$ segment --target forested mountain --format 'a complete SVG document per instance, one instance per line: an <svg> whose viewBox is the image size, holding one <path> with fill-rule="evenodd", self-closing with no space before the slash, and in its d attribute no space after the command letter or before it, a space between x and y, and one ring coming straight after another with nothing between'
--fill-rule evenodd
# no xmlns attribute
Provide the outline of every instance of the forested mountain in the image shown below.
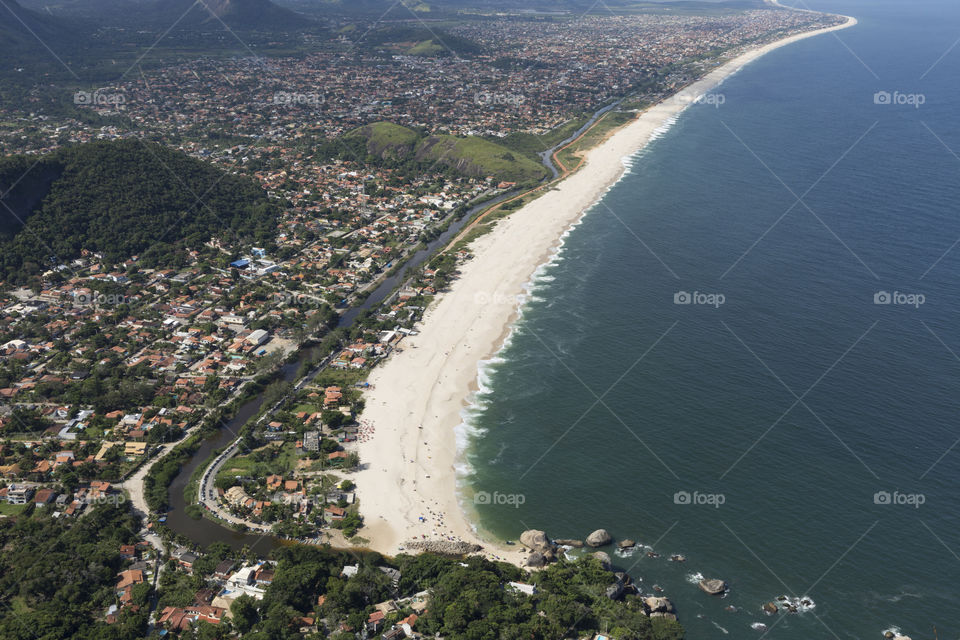
<svg viewBox="0 0 960 640"><path fill-rule="evenodd" d="M70 39L70 33L66 25L55 18L26 9L15 0L0 0L0 53L4 58L4 64L14 61L27 54L45 51L44 42L49 46L63 42L64 38Z"/></svg>
<svg viewBox="0 0 960 640"><path fill-rule="evenodd" d="M225 173L199 160L152 143L134 140L115 142L97 142L67 147L41 158L9 157L0 162L0 230L0 279L20 281L78 257L82 250L103 253L107 262L119 262L135 255L155 259L182 246L196 246L215 236L265 242L273 235L277 209L254 180Z"/></svg>
<svg viewBox="0 0 960 640"><path fill-rule="evenodd" d="M269 0L159 0L149 13L152 17L168 21L172 26L175 22L178 28L205 27L222 28L224 24L231 28L242 29L272 30L277 29L294 29L310 25L310 20L288 9L279 7Z"/></svg>

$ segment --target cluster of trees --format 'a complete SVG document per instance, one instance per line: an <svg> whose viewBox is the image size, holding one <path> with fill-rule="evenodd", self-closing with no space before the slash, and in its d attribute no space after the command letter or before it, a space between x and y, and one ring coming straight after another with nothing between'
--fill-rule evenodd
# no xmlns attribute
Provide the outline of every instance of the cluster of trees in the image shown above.
<svg viewBox="0 0 960 640"><path fill-rule="evenodd" d="M532 575L508 563L495 563L479 557L455 558L426 554L414 556L400 555L391 564L375 554L350 554L322 548L295 546L279 548L273 555L277 561L276 574L262 602L239 600L233 606L234 624L251 640L294 638L298 617L313 614L326 622L328 629L337 629L342 624L360 631L376 603L428 590L432 593L428 610L417 622L417 630L427 636L437 635L453 640L482 640L499 638L550 639L587 637L600 629L619 640L682 640L683 628L675 621L646 617L641 599L633 595L619 601L610 600L604 593L615 578L591 557L556 564ZM531 597L505 587L511 581L534 583L539 590ZM396 587L379 566L393 566L403 573ZM359 564L359 572L349 579L339 576L344 564ZM387 616L387 628L410 613L407 609ZM325 595L324 604L317 609L317 595ZM334 637L353 637L335 632Z"/></svg>
<svg viewBox="0 0 960 640"><path fill-rule="evenodd" d="M265 244L274 237L277 208L252 179L223 173L220 169L158 144L129 140L116 142L94 142L62 148L40 159L32 170L24 171L35 161L17 156L0 160L0 191L14 215L4 207L0 219L0 279L20 282L80 256L83 249L104 254L109 263L119 263L133 255L140 255L142 265L169 264L180 248L198 247L214 236Z"/></svg>
<svg viewBox="0 0 960 640"><path fill-rule="evenodd" d="M119 554L120 545L137 541L138 520L123 506L104 505L88 508L90 512L79 519L53 518L48 508L26 511L14 520L0 520L0 585L0 637L10 640L33 640L37 638L91 640L132 640L143 636L147 620L146 608L137 613L125 611L116 625L108 625L98 620L107 606L115 602L115 580L124 563Z"/></svg>

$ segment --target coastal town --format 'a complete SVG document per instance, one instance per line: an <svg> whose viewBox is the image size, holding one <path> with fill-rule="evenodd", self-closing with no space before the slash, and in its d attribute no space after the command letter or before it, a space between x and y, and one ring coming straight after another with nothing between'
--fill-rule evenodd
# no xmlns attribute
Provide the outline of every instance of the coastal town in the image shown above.
<svg viewBox="0 0 960 640"><path fill-rule="evenodd" d="M409 551L439 551L470 558L444 569L496 572L496 585L513 599L534 597L541 590L522 569L490 569L502 560L538 570L546 547L556 557L558 545L541 541L517 549L485 548L450 524L455 506L409 507L419 519L386 545L403 560L377 562L350 549L367 547L383 523L368 520L364 495L382 496L364 452L375 448L385 409L368 410L378 364L412 354L430 336L422 334L424 316L474 258L470 242L491 229L474 216L498 218L551 184L548 159L598 125L607 134L728 61L764 44L844 23L842 17L766 8L706 15L588 15L574 21L537 18L466 20L451 27L452 49L425 53L390 37L361 47L347 35L313 45L304 56L271 58L201 56L167 65L150 65L88 95L111 95L112 100L80 100L73 115L45 114L46 91L2 110L0 153L30 158L84 143L151 141L256 183L278 212L269 242L254 242L227 232L163 254L132 255L120 260L102 250L83 248L77 257L36 256L36 263L0 283L0 518L13 523L39 514L59 524L110 518L126 533L116 549L115 584L97 619L119 629L137 614L165 636L239 637L255 626L257 602L285 602L293 612L285 622L301 637L419 638L437 634L443 627L423 617L447 596L430 589L429 572ZM284 542L271 557L222 543L204 546L170 523L170 484L198 448L255 401L250 417L192 473L185 491L188 517ZM302 562L325 566L295 605L277 596ZM676 621L670 601L648 593L636 611L646 618ZM599 578L610 601L643 592L625 575ZM591 556L601 569L610 569L609 557ZM598 110L616 103L618 120Z"/></svg>

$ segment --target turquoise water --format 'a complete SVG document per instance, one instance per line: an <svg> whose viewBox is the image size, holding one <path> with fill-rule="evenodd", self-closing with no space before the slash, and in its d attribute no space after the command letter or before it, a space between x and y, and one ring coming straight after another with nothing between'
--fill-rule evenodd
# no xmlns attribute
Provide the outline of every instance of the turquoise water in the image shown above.
<svg viewBox="0 0 960 640"><path fill-rule="evenodd" d="M751 64L719 86L723 105L697 104L631 162L628 173L568 235L556 259L540 270L507 347L483 369L481 391L471 415L470 486L504 503L477 506L483 528L513 540L526 528L544 529L553 537L582 538L599 526L652 547L662 557L616 557L616 564L675 600L690 638L879 638L891 626L917 638L960 638L960 529L960 444L960 336L957 331L960 218L960 84L960 5L952 1L811 2L810 7L857 16L858 27L790 45ZM816 606L798 615L765 616L760 605L781 595L810 597ZM727 579L731 589L724 598L710 598L693 584L696 574ZM699 300L723 304L674 304L678 292L699 293ZM879 291L897 298L893 304L874 304ZM667 560L674 552L687 556L684 564Z"/></svg>

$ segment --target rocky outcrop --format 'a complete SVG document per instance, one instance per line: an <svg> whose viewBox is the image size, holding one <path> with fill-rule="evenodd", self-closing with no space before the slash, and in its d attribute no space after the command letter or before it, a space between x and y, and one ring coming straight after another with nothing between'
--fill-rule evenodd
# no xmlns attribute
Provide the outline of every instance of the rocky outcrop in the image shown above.
<svg viewBox="0 0 960 640"><path fill-rule="evenodd" d="M675 613L675 609L673 603L668 598L662 597L649 597L644 600L645 606L650 614L657 613Z"/></svg>
<svg viewBox="0 0 960 640"><path fill-rule="evenodd" d="M657 618L659 617L669 619L675 621L677 620L677 616L675 614L666 612L654 612L649 615L650 618Z"/></svg>
<svg viewBox="0 0 960 640"><path fill-rule="evenodd" d="M722 579L704 579L699 582L700 589L711 595L721 595L727 588L727 584Z"/></svg>
<svg viewBox="0 0 960 640"><path fill-rule="evenodd" d="M761 607L765 614L772 615L778 613L779 609L776 603L772 602L767 602Z"/></svg>
<svg viewBox="0 0 960 640"><path fill-rule="evenodd" d="M606 553L601 551L597 551L590 554L593 557L597 559L605 570L610 570L612 565L610 556Z"/></svg>
<svg viewBox="0 0 960 640"><path fill-rule="evenodd" d="M590 534L586 539L585 543L587 546L595 548L609 544L612 540L611 535L604 529L598 529Z"/></svg>
<svg viewBox="0 0 960 640"><path fill-rule="evenodd" d="M574 539L557 539L553 541L558 545L565 546L569 546L575 548L582 548L584 545L583 541Z"/></svg>
<svg viewBox="0 0 960 640"><path fill-rule="evenodd" d="M416 540L405 543L406 549L446 555L464 555L481 551L483 547L479 545L465 542L460 542L441 540Z"/></svg>
<svg viewBox="0 0 960 640"><path fill-rule="evenodd" d="M543 568L548 563L545 557L542 553L534 551L528 555L525 562L525 566L532 568Z"/></svg>
<svg viewBox="0 0 960 640"><path fill-rule="evenodd" d="M631 539L624 539L617 544L618 548L622 550L630 549L636 546L636 542Z"/></svg>
<svg viewBox="0 0 960 640"><path fill-rule="evenodd" d="M544 554L549 551L555 553L556 546L542 530L527 530L522 533L520 537L520 542L532 551Z"/></svg>

